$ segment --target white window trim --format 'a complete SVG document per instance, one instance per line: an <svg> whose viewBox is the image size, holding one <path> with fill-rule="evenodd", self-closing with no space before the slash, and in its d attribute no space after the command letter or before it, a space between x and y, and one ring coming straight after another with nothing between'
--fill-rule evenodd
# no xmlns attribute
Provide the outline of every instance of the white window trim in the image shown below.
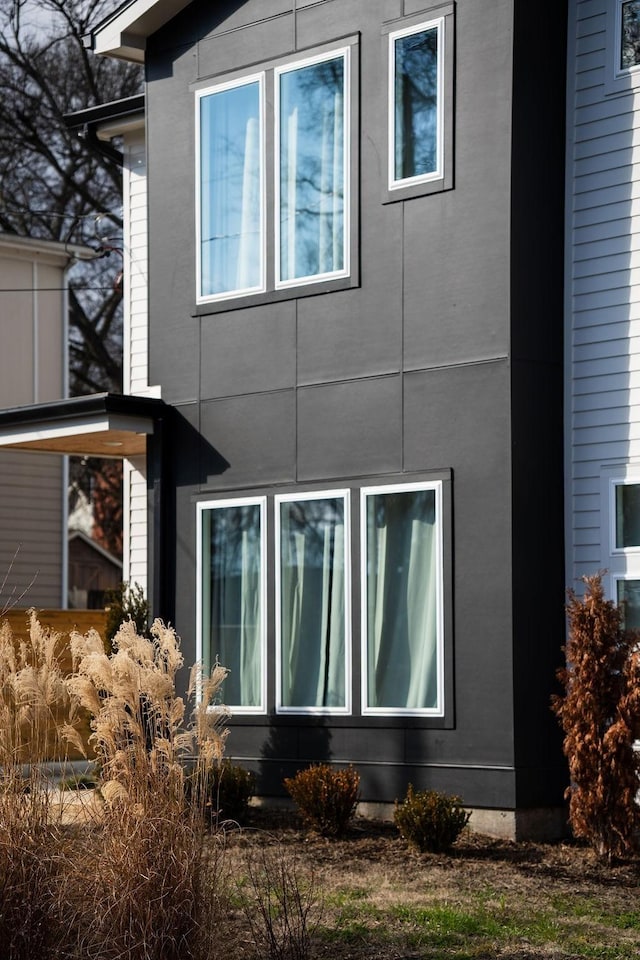
<svg viewBox="0 0 640 960"><path fill-rule="evenodd" d="M343 47L330 52L274 68L275 133L274 140L274 216L275 241L274 246L275 288L283 290L315 283L350 277L350 242L351 226L350 222L351 206L350 192L351 188L350 153L351 129L351 88L350 47ZM343 245L345 265L343 269L284 281L280 279L281 260L280 251L281 236L280 217L280 150L281 132L279 82L282 75L318 63L331 61L340 57L344 60L343 120L343 160L344 182L343 217Z"/></svg>
<svg viewBox="0 0 640 960"><path fill-rule="evenodd" d="M361 694L362 699L361 708L363 716L397 716L444 717L444 537L442 480L363 487L360 492L361 577L361 657L362 671ZM367 527L366 506L368 497L375 494L399 493L432 489L435 493L435 505L438 528L437 532L436 551L437 562L436 568L437 636L437 705L432 708L417 709L396 707L368 707L369 680L368 672L367 575Z"/></svg>
<svg viewBox="0 0 640 960"><path fill-rule="evenodd" d="M260 705L251 707L228 704L223 704L230 709L233 715L265 715L267 711L267 570L268 563L267 548L267 498L263 496L213 500L197 502L196 544L196 662L202 663L204 650L203 625L203 532L204 512L211 510L242 506L258 505L260 509L260 539L261 561L260 575L261 607L260 638L261 664L261 676Z"/></svg>
<svg viewBox="0 0 640 960"><path fill-rule="evenodd" d="M626 547L617 547L616 542L617 515L616 512L616 490L618 486L636 485L640 485L640 476L636 477L630 476L616 476L609 479L609 550L612 556L640 555L640 546Z"/></svg>
<svg viewBox="0 0 640 960"><path fill-rule="evenodd" d="M627 0L616 0L615 5L615 49L614 72L616 78L627 76L640 72L640 63L630 67L622 67L621 62L622 22L622 7Z"/></svg>
<svg viewBox="0 0 640 960"><path fill-rule="evenodd" d="M389 45L388 58L388 93L387 97L388 115L388 187L390 192L416 185L444 179L444 87L446 50L445 17L441 17L397 30L389 33L388 40ZM395 41L399 38L419 33L433 28L437 28L437 48L438 52L437 75L437 136L436 155L437 159L436 170L430 173L397 180L394 174L395 166L396 127L395 120L395 70L396 66Z"/></svg>
<svg viewBox="0 0 640 960"><path fill-rule="evenodd" d="M266 201L266 133L265 110L265 71L196 90L195 96L196 166L195 215L196 239L196 302L200 304L215 303L263 293L266 291L267 251L266 224L267 220ZM260 180L260 231L261 235L260 244L261 255L260 276L260 284L253 287L215 294L202 294L202 257L201 238L202 224L201 193L201 155L202 151L201 130L201 103L206 97L257 82L259 90L259 142L261 173Z"/></svg>
<svg viewBox="0 0 640 960"><path fill-rule="evenodd" d="M607 95L623 94L631 91L640 86L640 64L629 68L620 67L622 19L622 5L625 0L610 0L607 5L605 65L604 78L604 88Z"/></svg>
<svg viewBox="0 0 640 960"><path fill-rule="evenodd" d="M351 589L351 547L350 492L347 488L338 490L308 491L300 493L276 495L274 499L275 555L275 621L276 643L276 715L350 715L352 711L351 690L352 684ZM345 636L345 707L317 707L283 706L282 701L282 625L281 602L281 537L280 504L314 500L340 498L344 501L344 559L345 581L344 587L345 597L344 622Z"/></svg>

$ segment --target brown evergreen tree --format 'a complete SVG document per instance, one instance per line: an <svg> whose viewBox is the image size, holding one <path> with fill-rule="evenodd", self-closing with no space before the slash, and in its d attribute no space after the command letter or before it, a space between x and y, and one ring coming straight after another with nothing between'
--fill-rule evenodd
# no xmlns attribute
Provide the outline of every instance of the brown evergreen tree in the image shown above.
<svg viewBox="0 0 640 960"><path fill-rule="evenodd" d="M564 687L564 695L553 697L552 708L558 717L565 735L564 752L568 759L571 783L566 792L570 805L570 823L575 836L586 839L602 859L631 855L637 848L640 808L635 800L639 787L640 757L634 752L633 744L640 714L640 657L637 634L623 630L622 612L613 602L605 598L600 574L583 578L586 588L583 597L570 590L568 608L569 635L566 649L567 666L557 674Z"/></svg>

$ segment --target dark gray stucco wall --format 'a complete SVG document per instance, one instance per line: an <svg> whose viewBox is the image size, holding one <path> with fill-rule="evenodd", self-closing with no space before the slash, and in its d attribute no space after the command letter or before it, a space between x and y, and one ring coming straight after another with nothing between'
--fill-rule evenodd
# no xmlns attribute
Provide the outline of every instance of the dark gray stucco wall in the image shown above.
<svg viewBox="0 0 640 960"><path fill-rule="evenodd" d="M382 29L386 20L419 12L428 0L252 0L212 4L198 0L148 42L148 113L150 261L150 382L162 384L163 399L177 407L179 418L172 449L175 535L175 591L165 602L181 634L187 662L195 654L195 501L259 490L268 494L307 485L324 487L354 482L407 480L444 470L452 478L450 519L452 620L447 630L447 723L369 718L239 718L234 721L228 751L259 768L265 792L278 791L282 776L315 758L355 762L363 775L363 796L388 801L403 792L407 782L458 792L472 806L516 806L517 711L513 696L522 694L524 660L514 648L514 529L514 429L529 429L521 414L536 396L535 384L521 379L517 404L512 403L513 382L512 225L512 163L523 159L512 147L514 0L457 0L455 18L454 190L383 204L387 114ZM233 309L195 308L195 228L194 85L218 75L354 34L359 34L359 164L357 169L359 286L344 290ZM539 718L549 693L546 673L529 694ZM535 804L556 803L560 796L556 783L535 793ZM550 732L545 725L544 742L525 764L547 762ZM540 430L556 413L552 394L540 413ZM538 226L533 209L528 227L543 243L548 221ZM517 803L531 805L534 793L521 788ZM525 510L528 493L518 485L518 511ZM358 611L354 602L353 643L358 646ZM516 475L518 481L530 466L528 458ZM526 360L526 344L517 359Z"/></svg>

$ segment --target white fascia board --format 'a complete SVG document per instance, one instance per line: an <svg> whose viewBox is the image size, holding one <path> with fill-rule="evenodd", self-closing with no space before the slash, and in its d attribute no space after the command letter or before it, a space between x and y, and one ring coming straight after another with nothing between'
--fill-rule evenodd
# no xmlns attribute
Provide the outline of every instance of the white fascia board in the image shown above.
<svg viewBox="0 0 640 960"><path fill-rule="evenodd" d="M192 0L133 0L130 4L107 20L91 34L92 48L96 53L143 64L147 37L156 31L185 8Z"/></svg>
<svg viewBox="0 0 640 960"><path fill-rule="evenodd" d="M105 418L99 419L88 418L84 419L75 419L71 422L61 422L54 426L30 427L23 425L5 428L0 435L0 446L9 446L21 443L37 442L60 438L118 431L122 431L128 433L149 435L153 433L153 422L144 418L135 419L111 415Z"/></svg>
<svg viewBox="0 0 640 960"><path fill-rule="evenodd" d="M23 257L44 259L55 265L66 266L71 260L85 260L95 258L96 254L91 248L76 244L67 244L56 241L48 241L36 238L0 233L0 253Z"/></svg>

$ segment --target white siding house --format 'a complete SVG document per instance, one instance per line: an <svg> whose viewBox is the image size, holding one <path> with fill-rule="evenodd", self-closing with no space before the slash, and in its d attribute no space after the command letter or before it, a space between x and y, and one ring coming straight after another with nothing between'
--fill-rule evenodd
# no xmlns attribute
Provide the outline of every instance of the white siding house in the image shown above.
<svg viewBox="0 0 640 960"><path fill-rule="evenodd" d="M123 149L124 158L123 179L124 209L124 291L124 353L123 390L126 394L159 396L159 391L150 390L148 383L147 199L145 131L142 124L125 135ZM147 594L147 489L145 456L124 461L124 501L123 576L125 581L139 584Z"/></svg>
<svg viewBox="0 0 640 960"><path fill-rule="evenodd" d="M567 141L566 308L567 312L566 385L567 582L572 586L580 576L607 569L605 583L610 596L626 601L629 624L640 623L640 538L634 517L640 514L640 64L631 64L623 42L640 4L611 0L571 0L569 27Z"/></svg>

